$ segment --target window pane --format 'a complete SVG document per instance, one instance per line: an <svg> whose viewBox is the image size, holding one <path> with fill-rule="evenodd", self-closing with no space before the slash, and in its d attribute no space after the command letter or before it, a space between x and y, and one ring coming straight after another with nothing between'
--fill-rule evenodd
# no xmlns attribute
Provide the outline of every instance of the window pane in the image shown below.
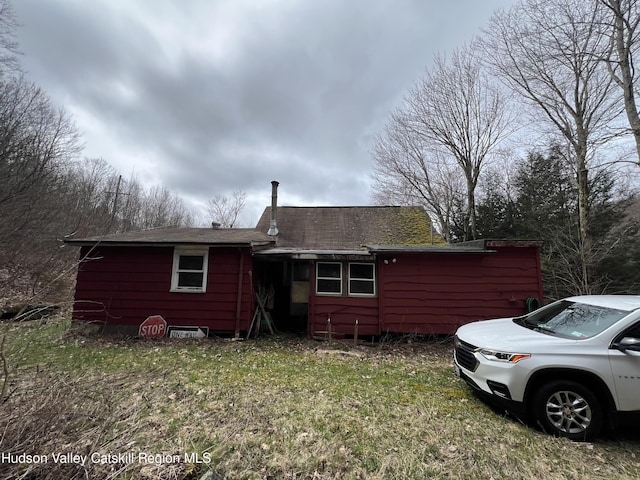
<svg viewBox="0 0 640 480"><path fill-rule="evenodd" d="M317 290L321 293L341 293L341 284L340 280L318 279L317 286L318 284Z"/></svg>
<svg viewBox="0 0 640 480"><path fill-rule="evenodd" d="M373 264L359 264L351 263L350 266L350 278L364 279L368 279L373 280L374 276L374 271Z"/></svg>
<svg viewBox="0 0 640 480"><path fill-rule="evenodd" d="M203 273L187 272L178 272L178 287L196 287L201 288L203 285Z"/></svg>
<svg viewBox="0 0 640 480"><path fill-rule="evenodd" d="M324 278L341 278L341 264L327 263L318 263L317 276Z"/></svg>
<svg viewBox="0 0 640 480"><path fill-rule="evenodd" d="M297 262L293 264L293 281L308 281L310 278L310 267L309 263L303 263Z"/></svg>
<svg viewBox="0 0 640 480"><path fill-rule="evenodd" d="M630 329L625 333L625 336L635 337L636 338L640 338L640 323L638 323Z"/></svg>
<svg viewBox="0 0 640 480"><path fill-rule="evenodd" d="M355 294L374 294L374 282L366 280L350 280L350 293Z"/></svg>
<svg viewBox="0 0 640 480"><path fill-rule="evenodd" d="M539 309L517 320L522 325L532 329L540 328L545 333L551 333L561 337L585 339L597 335L626 316L630 312L575 302L568 300L562 300Z"/></svg>
<svg viewBox="0 0 640 480"><path fill-rule="evenodd" d="M203 261L204 257L201 255L180 255L179 264L179 270L203 270Z"/></svg>

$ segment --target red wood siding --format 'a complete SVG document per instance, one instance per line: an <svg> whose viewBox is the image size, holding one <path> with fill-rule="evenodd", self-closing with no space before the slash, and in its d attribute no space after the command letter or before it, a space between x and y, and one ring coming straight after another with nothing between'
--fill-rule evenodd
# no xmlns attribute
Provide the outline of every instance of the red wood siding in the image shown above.
<svg viewBox="0 0 640 480"><path fill-rule="evenodd" d="M380 335L380 329L378 310L378 298L374 297L319 296L312 296L309 314L309 332L312 336L327 330L328 318L331 317L332 332L343 335L353 335L356 318L358 322L358 335Z"/></svg>
<svg viewBox="0 0 640 480"><path fill-rule="evenodd" d="M475 320L519 315L525 312L525 302L528 297L535 297L542 300L542 287L540 279L538 249L531 247L499 247L497 253L467 254L398 254L379 257L380 322L382 332L434 334L451 334L461 325Z"/></svg>
<svg viewBox="0 0 640 480"><path fill-rule="evenodd" d="M91 252L90 257L96 259L81 263L78 271L73 318L117 325L137 326L150 315L162 315L169 325L195 325L209 328L213 331L235 332L236 326L240 266L242 262L240 310L240 330L247 331L253 312L253 292L250 274L252 263L249 250L232 247L210 248L206 293L186 293L170 292L174 247L102 247ZM87 248L82 248L81 257L87 253Z"/></svg>

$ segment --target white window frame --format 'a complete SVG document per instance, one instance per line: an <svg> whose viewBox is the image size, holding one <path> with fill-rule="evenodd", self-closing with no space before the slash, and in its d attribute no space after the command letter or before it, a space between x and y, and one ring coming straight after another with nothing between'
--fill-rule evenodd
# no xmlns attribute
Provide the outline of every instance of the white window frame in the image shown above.
<svg viewBox="0 0 640 480"><path fill-rule="evenodd" d="M321 295L338 296L342 296L343 288L343 266L342 262L324 262L320 261L316 263L316 270L315 287L316 294ZM319 269L321 264L323 265L328 264L332 265L336 265L339 267L340 277L319 277ZM340 288L338 292L327 292L319 290L319 280L324 280L339 281Z"/></svg>
<svg viewBox="0 0 640 480"><path fill-rule="evenodd" d="M377 289L376 280L376 267L375 263L369 262L348 262L348 280L349 296L361 296L372 297L376 295L376 287ZM363 265L370 266L372 271L372 278L367 278L353 277L351 269L352 265ZM372 293L352 292L351 289L351 284L352 280L363 282L371 282L372 286Z"/></svg>
<svg viewBox="0 0 640 480"><path fill-rule="evenodd" d="M186 247L174 247L173 265L172 268L171 292L190 293L205 293L207 285L209 248ZM181 256L203 256L203 265L202 270L195 270L179 269L180 261ZM201 286L197 287L181 286L179 284L179 273L202 273L203 277Z"/></svg>

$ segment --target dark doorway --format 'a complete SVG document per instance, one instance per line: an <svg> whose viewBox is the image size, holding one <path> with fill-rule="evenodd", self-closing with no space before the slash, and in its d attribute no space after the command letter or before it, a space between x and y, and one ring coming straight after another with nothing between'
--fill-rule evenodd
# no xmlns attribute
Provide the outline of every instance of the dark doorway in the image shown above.
<svg viewBox="0 0 640 480"><path fill-rule="evenodd" d="M266 306L271 315L276 329L280 332L307 334L307 325L310 273L310 266L308 261L286 261L263 261L256 264L258 286L262 284L262 289L271 292L270 299Z"/></svg>

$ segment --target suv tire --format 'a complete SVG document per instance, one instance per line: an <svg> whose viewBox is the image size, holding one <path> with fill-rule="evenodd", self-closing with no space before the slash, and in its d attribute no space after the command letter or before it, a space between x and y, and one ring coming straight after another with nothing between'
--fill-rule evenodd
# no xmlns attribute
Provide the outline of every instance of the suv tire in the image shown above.
<svg viewBox="0 0 640 480"><path fill-rule="evenodd" d="M596 395L579 383L567 380L556 380L543 385L533 399L533 409L535 417L543 430L554 435L568 438L574 441L588 441L597 436L603 425L603 411Z"/></svg>

